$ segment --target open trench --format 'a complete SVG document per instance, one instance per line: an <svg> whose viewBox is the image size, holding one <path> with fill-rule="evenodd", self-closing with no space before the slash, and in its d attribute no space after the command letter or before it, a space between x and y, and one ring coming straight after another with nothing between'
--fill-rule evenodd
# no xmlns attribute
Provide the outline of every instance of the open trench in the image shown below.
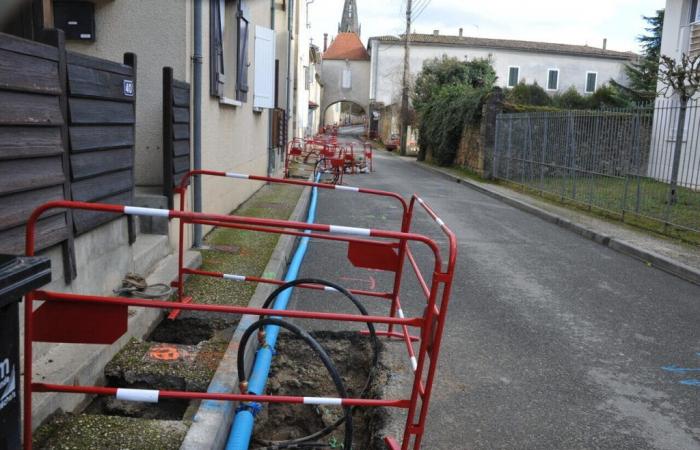
<svg viewBox="0 0 700 450"><path fill-rule="evenodd" d="M164 319L145 341L133 340L105 367L106 386L122 388L206 391L231 336L236 324L183 316L175 320ZM80 415L59 413L52 417L35 432L35 448L48 450L63 449L178 449L200 402L162 398L158 403L127 402L111 397L96 396ZM267 389L270 395L288 395L337 396L337 391L325 367L309 347L295 336L283 331L280 335ZM267 448L279 441L301 438L328 427L342 415L343 410L336 407L282 404L267 404L258 416L251 448ZM381 369L375 369L373 383L365 390L365 384L372 369L372 352L369 338L354 332L314 332L313 336L328 353L340 373L349 395L375 398L383 376ZM353 448L362 449L383 448L374 433L382 424L381 415L374 409L357 408L353 412ZM341 448L345 428L341 425L328 435L311 441L320 445L302 448Z"/></svg>

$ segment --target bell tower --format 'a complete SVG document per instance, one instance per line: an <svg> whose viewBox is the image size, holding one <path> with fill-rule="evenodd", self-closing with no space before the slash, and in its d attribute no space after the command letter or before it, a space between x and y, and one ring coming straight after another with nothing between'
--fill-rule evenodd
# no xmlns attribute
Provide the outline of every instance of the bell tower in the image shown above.
<svg viewBox="0 0 700 450"><path fill-rule="evenodd" d="M358 19L356 1L354 0L345 0L341 22L338 29L339 33L349 32L353 33L360 34L360 29Z"/></svg>

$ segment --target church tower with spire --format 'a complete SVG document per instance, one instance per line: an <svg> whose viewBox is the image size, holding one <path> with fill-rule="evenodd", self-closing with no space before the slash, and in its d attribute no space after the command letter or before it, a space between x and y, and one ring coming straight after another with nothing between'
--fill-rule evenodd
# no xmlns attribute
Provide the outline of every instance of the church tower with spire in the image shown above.
<svg viewBox="0 0 700 450"><path fill-rule="evenodd" d="M360 28L358 18L356 0L345 0L341 22L338 29L338 33L356 33L359 37L360 33Z"/></svg>

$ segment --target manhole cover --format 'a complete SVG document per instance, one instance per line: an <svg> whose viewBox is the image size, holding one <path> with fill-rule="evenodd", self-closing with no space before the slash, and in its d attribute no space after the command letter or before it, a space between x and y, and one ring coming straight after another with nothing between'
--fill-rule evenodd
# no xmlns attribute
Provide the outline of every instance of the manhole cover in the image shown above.
<svg viewBox="0 0 700 450"><path fill-rule="evenodd" d="M241 250L240 246L239 246L232 244L221 244L219 245L211 245L210 248L214 250L229 253L235 254L239 254Z"/></svg>

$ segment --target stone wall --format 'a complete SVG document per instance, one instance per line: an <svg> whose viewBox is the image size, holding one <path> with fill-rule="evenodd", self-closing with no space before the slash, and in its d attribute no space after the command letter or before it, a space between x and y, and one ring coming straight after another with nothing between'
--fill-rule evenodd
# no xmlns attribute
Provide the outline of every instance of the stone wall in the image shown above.
<svg viewBox="0 0 700 450"><path fill-rule="evenodd" d="M482 118L479 124L467 124L464 129L454 161L454 165L468 169L485 178L492 178L493 156L496 132L496 117L502 112L504 96L503 91L497 87L486 97L482 112Z"/></svg>

